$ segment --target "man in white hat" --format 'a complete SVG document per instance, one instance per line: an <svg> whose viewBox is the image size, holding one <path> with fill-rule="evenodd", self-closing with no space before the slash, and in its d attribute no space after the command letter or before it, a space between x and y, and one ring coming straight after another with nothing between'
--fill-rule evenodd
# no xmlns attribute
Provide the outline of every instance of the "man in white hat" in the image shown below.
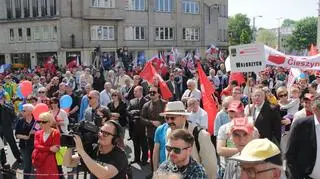
<svg viewBox="0 0 320 179"><path fill-rule="evenodd" d="M210 138L210 134L205 130L199 128L192 125L187 122L187 116L191 114L186 112L184 104L180 101L176 101L172 102L168 102L165 109L163 113L160 113L160 115L165 117L166 123L159 126L156 130L154 140L155 144L153 154L153 160L154 170L156 170L161 163L167 160L167 155L165 147L167 140L168 136L171 132L171 130L186 128L190 133L192 133L195 139L195 145L193 145L192 153L191 155L193 159L203 165L208 175L208 178L211 179L216 178L217 164L216 154L215 149L212 143Z"/></svg>

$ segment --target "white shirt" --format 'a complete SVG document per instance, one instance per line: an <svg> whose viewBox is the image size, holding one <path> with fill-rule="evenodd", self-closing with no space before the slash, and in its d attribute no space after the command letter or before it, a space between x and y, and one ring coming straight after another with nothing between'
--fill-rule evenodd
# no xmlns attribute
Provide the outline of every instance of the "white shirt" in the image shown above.
<svg viewBox="0 0 320 179"><path fill-rule="evenodd" d="M0 149L1 151L4 147L4 144L1 138L0 139Z"/></svg>
<svg viewBox="0 0 320 179"><path fill-rule="evenodd" d="M315 127L316 135L317 148L316 155L316 159L314 167L312 172L309 176L312 178L319 179L320 177L320 124L318 120L314 114Z"/></svg>
<svg viewBox="0 0 320 179"><path fill-rule="evenodd" d="M200 107L199 106L199 110L196 113L192 112L188 117L188 121L189 121L194 125L200 126L201 128L208 129L208 116L207 112Z"/></svg>
<svg viewBox="0 0 320 179"><path fill-rule="evenodd" d="M201 93L198 89L194 89L192 92L190 89L187 89L182 96L182 100L185 98L194 98L198 100L199 102L201 98Z"/></svg>
<svg viewBox="0 0 320 179"><path fill-rule="evenodd" d="M106 106L110 103L112 99L111 98L111 94L105 90L103 90L100 94L100 104L104 106Z"/></svg>
<svg viewBox="0 0 320 179"><path fill-rule="evenodd" d="M245 108L245 114L248 118L248 116L252 116L252 120L255 121L256 121L257 117L258 117L263 106L265 102L264 102L259 106L255 106L255 108L252 108L252 103L251 105L247 105ZM251 114L249 114L249 107L251 111Z"/></svg>

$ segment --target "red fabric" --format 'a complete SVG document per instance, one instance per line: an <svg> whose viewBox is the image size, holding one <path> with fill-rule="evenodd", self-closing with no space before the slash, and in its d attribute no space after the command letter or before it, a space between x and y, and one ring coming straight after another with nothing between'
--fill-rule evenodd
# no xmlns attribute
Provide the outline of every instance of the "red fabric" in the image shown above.
<svg viewBox="0 0 320 179"><path fill-rule="evenodd" d="M213 134L214 130L214 121L216 117L217 111L218 113L217 104L215 100L214 101L213 95L215 91L207 77L202 68L199 62L197 65L199 77L199 79L201 86L202 101L204 109L208 114L208 132L210 132L210 134Z"/></svg>
<svg viewBox="0 0 320 179"><path fill-rule="evenodd" d="M223 89L220 95L221 96L231 96L232 95L232 91L230 87L229 89L228 87L224 89Z"/></svg>
<svg viewBox="0 0 320 179"><path fill-rule="evenodd" d="M229 83L234 80L235 80L239 83L237 84L240 85L244 83L246 83L243 73L239 72L231 72L229 80Z"/></svg>
<svg viewBox="0 0 320 179"><path fill-rule="evenodd" d="M306 116L308 117L313 115L314 114L310 111L306 110Z"/></svg>
<svg viewBox="0 0 320 179"><path fill-rule="evenodd" d="M54 64L54 62L52 56L51 56L47 57L47 58L44 64L44 68L50 72L51 73L55 73L56 72L56 68Z"/></svg>
<svg viewBox="0 0 320 179"><path fill-rule="evenodd" d="M313 56L318 54L319 53L317 47L312 44L309 51L309 56Z"/></svg>
<svg viewBox="0 0 320 179"><path fill-rule="evenodd" d="M71 69L77 67L77 58L75 57L71 57L73 58L72 61L70 61L67 65L68 69Z"/></svg>
<svg viewBox="0 0 320 179"><path fill-rule="evenodd" d="M32 153L32 162L36 170L37 175L38 174L58 174L58 170L55 155L56 154L50 151L50 147L54 146L55 145L60 145L60 134L57 129L53 129L53 130L46 141L43 140L44 132L43 130L37 131L35 134L34 145L34 149ZM59 179L59 177L50 175L51 176L38 176L35 178L40 179Z"/></svg>
<svg viewBox="0 0 320 179"><path fill-rule="evenodd" d="M162 97L167 100L171 98L172 96L172 94L166 83L162 78L157 72L155 68L153 66L151 61L150 61L148 62L147 62L144 68L140 74L140 77L144 79L149 83L152 84L153 82L153 78L154 76L158 76L159 80L159 85Z"/></svg>

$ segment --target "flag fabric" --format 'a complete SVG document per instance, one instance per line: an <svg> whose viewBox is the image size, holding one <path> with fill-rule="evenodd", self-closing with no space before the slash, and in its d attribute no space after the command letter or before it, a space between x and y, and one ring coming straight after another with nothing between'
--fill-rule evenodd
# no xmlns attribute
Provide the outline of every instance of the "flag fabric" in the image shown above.
<svg viewBox="0 0 320 179"><path fill-rule="evenodd" d="M78 66L78 58L74 56L75 57L71 57L71 59L69 63L67 65L68 69L70 69L74 68Z"/></svg>
<svg viewBox="0 0 320 179"><path fill-rule="evenodd" d="M187 64L186 65L190 72L191 70L191 72L194 71L194 63L193 59L191 55L191 53L188 53L186 57L186 62Z"/></svg>
<svg viewBox="0 0 320 179"><path fill-rule="evenodd" d="M213 134L214 128L214 121L216 117L216 115L218 111L217 104L213 96L215 90L214 89L211 82L208 79L202 68L200 63L198 61L197 65L199 77L201 88L202 101L204 110L208 113L208 132L210 132L210 134Z"/></svg>
<svg viewBox="0 0 320 179"><path fill-rule="evenodd" d="M311 46L308 54L310 55L308 56L313 56L319 54L317 47L312 44Z"/></svg>
<svg viewBox="0 0 320 179"><path fill-rule="evenodd" d="M287 89L290 89L294 83L297 78L300 77L300 76L302 73L300 69L296 68L291 68L290 71L288 78L287 87Z"/></svg>
<svg viewBox="0 0 320 179"><path fill-rule="evenodd" d="M165 76L168 72L167 64L165 59L164 52L162 52L159 54L160 64L160 71L162 76Z"/></svg>
<svg viewBox="0 0 320 179"><path fill-rule="evenodd" d="M148 61L145 66L141 73L140 72L140 77L147 81L148 81L149 84L151 84L153 83L153 79L156 75L159 79L159 86L161 93L163 99L167 100L171 98L172 96L172 94L166 83L158 73L152 64L152 61Z"/></svg>
<svg viewBox="0 0 320 179"><path fill-rule="evenodd" d="M244 76L242 72L231 72L230 75L229 79L229 83L234 80L238 82L239 86L240 85L246 82Z"/></svg>
<svg viewBox="0 0 320 179"><path fill-rule="evenodd" d="M216 48L212 43L211 45L206 51L206 55L210 55L208 54L213 55L218 53L218 48Z"/></svg>
<svg viewBox="0 0 320 179"><path fill-rule="evenodd" d="M54 61L53 56L48 56L44 64L44 68L50 72L51 73L55 73L56 72L56 68L54 64Z"/></svg>
<svg viewBox="0 0 320 179"><path fill-rule="evenodd" d="M176 53L174 48L172 47L170 52L169 59L169 65L174 65L176 62Z"/></svg>
<svg viewBox="0 0 320 179"><path fill-rule="evenodd" d="M196 48L194 57L194 61L197 63L199 60L200 62L200 55L199 48Z"/></svg>
<svg viewBox="0 0 320 179"><path fill-rule="evenodd" d="M224 55L220 49L219 54L219 58L221 62L224 62L225 61L224 56Z"/></svg>

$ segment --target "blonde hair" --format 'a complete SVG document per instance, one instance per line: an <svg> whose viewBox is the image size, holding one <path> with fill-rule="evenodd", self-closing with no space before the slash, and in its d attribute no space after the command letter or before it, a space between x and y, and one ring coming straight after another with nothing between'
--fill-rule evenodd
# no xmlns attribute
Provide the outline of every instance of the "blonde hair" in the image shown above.
<svg viewBox="0 0 320 179"><path fill-rule="evenodd" d="M286 87L282 86L283 87L279 87L276 92L276 94L278 97L280 93L286 92L287 93L288 92Z"/></svg>
<svg viewBox="0 0 320 179"><path fill-rule="evenodd" d="M44 112L39 115L39 119L45 121L49 121L50 125L53 121L54 123L54 118L52 114L49 112Z"/></svg>

